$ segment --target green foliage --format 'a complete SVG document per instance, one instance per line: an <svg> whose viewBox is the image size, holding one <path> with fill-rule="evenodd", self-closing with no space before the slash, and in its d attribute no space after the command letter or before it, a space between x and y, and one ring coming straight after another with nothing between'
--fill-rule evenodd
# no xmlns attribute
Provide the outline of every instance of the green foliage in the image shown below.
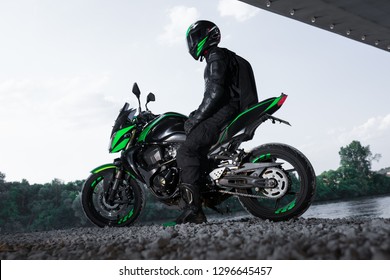
<svg viewBox="0 0 390 280"><path fill-rule="evenodd" d="M5 179L5 174L1 172L0 173L0 184L4 183Z"/></svg>
<svg viewBox="0 0 390 280"><path fill-rule="evenodd" d="M316 201L340 199L345 199L364 196L386 194L390 193L390 178L385 176L386 172L379 174L381 173L371 171L371 164L373 160L379 160L380 156L379 154L372 155L369 146L362 146L359 141L353 141L345 147L341 147L339 152L340 158L340 166L336 171L332 170L324 172L317 177L317 186Z"/></svg>
<svg viewBox="0 0 390 280"><path fill-rule="evenodd" d="M83 215L81 207L75 207L75 202L79 199L79 195L83 181L78 181L65 184L56 178L50 183L42 185L38 184L30 185L26 179L21 182L5 182L5 176L0 176L3 180L0 180L0 199L2 202L0 210L0 232L40 231L46 230L59 229L81 226L85 224L85 219L81 218Z"/></svg>

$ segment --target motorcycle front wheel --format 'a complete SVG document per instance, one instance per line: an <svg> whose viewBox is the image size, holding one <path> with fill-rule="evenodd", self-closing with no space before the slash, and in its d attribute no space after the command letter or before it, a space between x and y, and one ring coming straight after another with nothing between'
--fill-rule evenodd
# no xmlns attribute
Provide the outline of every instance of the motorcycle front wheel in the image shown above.
<svg viewBox="0 0 390 280"><path fill-rule="evenodd" d="M266 162L281 163L276 166L267 168L259 174L252 174L252 176L268 179L273 181L273 188L264 188L238 189L237 192L242 193L238 197L243 207L251 214L257 217L274 221L282 221L296 218L303 214L311 204L315 194L316 184L316 178L314 170L310 162L300 151L295 148L285 144L275 143L269 143L253 149L248 160L253 163L262 162Z"/></svg>
<svg viewBox="0 0 390 280"><path fill-rule="evenodd" d="M126 175L124 179L120 181L117 193L113 202L109 203L106 198L107 196L106 192L112 187L115 176L116 168L110 168L91 175L86 181L83 186L81 199L84 212L89 220L96 225L100 227L120 227L129 226L135 223L141 212L144 202L144 198L142 190L135 180L133 180L130 176Z"/></svg>

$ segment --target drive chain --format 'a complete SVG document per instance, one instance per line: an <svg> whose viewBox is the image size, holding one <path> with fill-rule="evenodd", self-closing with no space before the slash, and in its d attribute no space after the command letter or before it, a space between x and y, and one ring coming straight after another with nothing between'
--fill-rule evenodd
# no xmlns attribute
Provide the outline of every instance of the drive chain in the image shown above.
<svg viewBox="0 0 390 280"><path fill-rule="evenodd" d="M275 198L268 197L260 195L243 194L243 193L234 192L222 190L218 190L218 192L223 193L234 195L245 197L255 198L270 199L274 200Z"/></svg>

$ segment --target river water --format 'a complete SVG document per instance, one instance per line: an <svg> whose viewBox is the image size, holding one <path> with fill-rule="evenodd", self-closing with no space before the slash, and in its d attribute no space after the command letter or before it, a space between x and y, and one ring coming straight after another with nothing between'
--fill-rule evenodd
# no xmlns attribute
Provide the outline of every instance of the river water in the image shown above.
<svg viewBox="0 0 390 280"><path fill-rule="evenodd" d="M332 219L339 218L384 218L390 218L390 196L383 196L381 197L374 197L355 199L347 201L343 201L333 202L321 204L315 204L310 207L301 217L308 218L328 218Z"/></svg>

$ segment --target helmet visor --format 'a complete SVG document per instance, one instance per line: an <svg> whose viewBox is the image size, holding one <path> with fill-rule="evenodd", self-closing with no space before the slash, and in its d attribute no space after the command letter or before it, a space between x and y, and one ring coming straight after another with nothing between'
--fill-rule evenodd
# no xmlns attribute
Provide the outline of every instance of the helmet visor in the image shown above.
<svg viewBox="0 0 390 280"><path fill-rule="evenodd" d="M199 39L200 34L199 33L201 32L191 32L193 33L189 33L187 37L187 42L189 50L193 49L196 45L197 46Z"/></svg>

